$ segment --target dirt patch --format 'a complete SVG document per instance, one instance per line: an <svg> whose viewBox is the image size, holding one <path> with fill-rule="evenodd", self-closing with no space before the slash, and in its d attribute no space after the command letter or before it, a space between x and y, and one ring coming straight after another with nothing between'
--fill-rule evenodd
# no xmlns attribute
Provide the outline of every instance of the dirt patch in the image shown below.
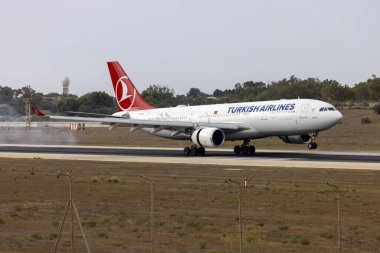
<svg viewBox="0 0 380 253"><path fill-rule="evenodd" d="M227 182L229 178L243 182L247 179L247 187L242 188L242 215L244 252L336 252L336 193L325 183L332 180L342 188L342 242L343 252L376 252L380 245L380 203L379 199L380 173L375 171L357 171L343 170L242 167L160 164L65 161L53 161L37 159L0 159L0 252L51 252L68 197L68 183L64 177L57 177L57 171L72 171L75 201L93 252L148 252L150 244L150 185L140 175L154 178L154 210L153 243L156 252L239 252L237 186ZM59 251L70 251L70 225L66 223ZM78 225L75 225L75 250L85 252Z"/></svg>

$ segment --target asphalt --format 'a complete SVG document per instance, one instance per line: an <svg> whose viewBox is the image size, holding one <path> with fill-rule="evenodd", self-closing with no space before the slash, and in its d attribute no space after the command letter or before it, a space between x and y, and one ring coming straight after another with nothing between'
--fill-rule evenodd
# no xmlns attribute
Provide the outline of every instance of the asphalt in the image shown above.
<svg viewBox="0 0 380 253"><path fill-rule="evenodd" d="M79 146L38 145L0 145L0 152L19 153L62 154L91 155L133 156L134 157L158 157L175 158L184 157L182 149L166 148L150 148L128 147L123 148L119 147ZM260 159L283 160L292 161L296 162L301 161L332 162L345 162L368 163L378 163L380 168L380 153L337 152L314 151L281 151L277 150L273 151L267 150L257 151L254 156L247 155L243 156L234 154L232 150L225 150L209 149L204 157L225 159L228 158L232 158L236 159L238 157L254 161Z"/></svg>

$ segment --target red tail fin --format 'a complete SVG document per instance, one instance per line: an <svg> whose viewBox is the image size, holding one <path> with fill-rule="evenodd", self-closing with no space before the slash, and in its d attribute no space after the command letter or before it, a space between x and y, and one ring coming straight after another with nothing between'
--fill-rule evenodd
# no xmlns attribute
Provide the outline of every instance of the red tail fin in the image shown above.
<svg viewBox="0 0 380 253"><path fill-rule="evenodd" d="M119 107L119 111L132 110L139 110L150 109L155 108L147 103L140 94L131 81L120 65L117 61L113 62L107 62L115 93L117 101Z"/></svg>
<svg viewBox="0 0 380 253"><path fill-rule="evenodd" d="M35 107L31 107L32 112L36 114L37 116L41 117L45 116L45 114L39 110L39 109Z"/></svg>

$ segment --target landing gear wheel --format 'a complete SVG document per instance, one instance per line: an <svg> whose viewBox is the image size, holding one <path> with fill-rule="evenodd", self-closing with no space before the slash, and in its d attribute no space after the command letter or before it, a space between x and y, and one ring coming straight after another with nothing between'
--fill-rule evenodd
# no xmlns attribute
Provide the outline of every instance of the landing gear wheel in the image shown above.
<svg viewBox="0 0 380 253"><path fill-rule="evenodd" d="M242 148L241 146L241 154L246 155L247 155L249 151L247 146L243 146Z"/></svg>
<svg viewBox="0 0 380 253"><path fill-rule="evenodd" d="M184 154L185 156L189 156L191 151L192 150L188 147L185 147L184 150Z"/></svg>
<svg viewBox="0 0 380 253"><path fill-rule="evenodd" d="M203 147L199 147L198 150L198 155L203 156L205 155L205 148Z"/></svg>
<svg viewBox="0 0 380 253"><path fill-rule="evenodd" d="M309 143L308 146L309 149L317 149L317 143L311 142L313 143Z"/></svg>
<svg viewBox="0 0 380 253"><path fill-rule="evenodd" d="M313 143L313 149L317 149L317 143Z"/></svg>
<svg viewBox="0 0 380 253"><path fill-rule="evenodd" d="M198 154L198 149L194 146L192 147L191 148L190 155L194 156Z"/></svg>
<svg viewBox="0 0 380 253"><path fill-rule="evenodd" d="M251 146L248 147L248 152L251 156L252 155L255 153L255 147L251 145Z"/></svg>
<svg viewBox="0 0 380 253"><path fill-rule="evenodd" d="M236 154L240 154L241 150L241 147L239 146L235 146L234 149L234 153Z"/></svg>

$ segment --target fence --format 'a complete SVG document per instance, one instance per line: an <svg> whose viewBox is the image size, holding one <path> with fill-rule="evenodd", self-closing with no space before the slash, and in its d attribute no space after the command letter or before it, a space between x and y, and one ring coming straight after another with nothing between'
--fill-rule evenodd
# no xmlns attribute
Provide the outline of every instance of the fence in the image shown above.
<svg viewBox="0 0 380 253"><path fill-rule="evenodd" d="M233 183L229 177L161 175L147 173L142 177L136 174L115 173L81 174L77 171L73 176L73 197L92 252L286 252L338 252L337 235L337 190L323 182L292 180L258 180L254 178L233 178ZM67 203L68 194L66 182L61 178L56 178L54 170L44 174L38 179L31 174L14 182L20 196L28 196L29 201L23 201L2 212L2 216L7 217L16 216L0 226L0 241L7 249L26 248L35 252L52 252L57 236L60 221ZM376 252L380 246L379 198L378 185L356 185L341 183L341 220L342 252ZM66 222L57 252L71 252L71 242L70 223ZM78 224L74 224L74 252L86 252ZM26 224L21 232L17 230L22 224ZM42 178L45 185L40 184ZM15 236L19 232L25 234Z"/></svg>

